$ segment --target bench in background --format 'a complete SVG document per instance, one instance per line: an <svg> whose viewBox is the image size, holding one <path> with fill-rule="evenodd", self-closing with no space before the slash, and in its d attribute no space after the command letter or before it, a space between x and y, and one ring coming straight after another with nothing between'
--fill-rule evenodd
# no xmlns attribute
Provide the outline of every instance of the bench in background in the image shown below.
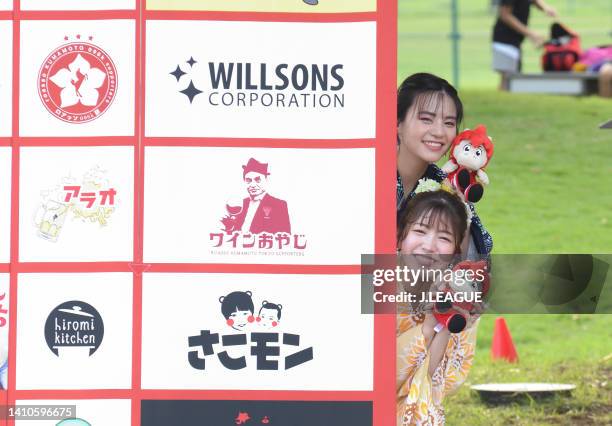
<svg viewBox="0 0 612 426"><path fill-rule="evenodd" d="M593 94L598 92L598 73L590 72L582 72L578 73L570 72L546 72L535 74L526 74L516 73L508 75L509 81L509 91L519 93L536 93L549 94L572 95L584 95Z"/></svg>

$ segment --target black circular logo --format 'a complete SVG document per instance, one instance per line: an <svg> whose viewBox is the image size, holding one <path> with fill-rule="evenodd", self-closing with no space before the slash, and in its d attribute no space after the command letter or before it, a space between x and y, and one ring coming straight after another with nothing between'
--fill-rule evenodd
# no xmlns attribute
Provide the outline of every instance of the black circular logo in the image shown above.
<svg viewBox="0 0 612 426"><path fill-rule="evenodd" d="M45 337L48 347L58 358L63 349L74 348L80 348L89 349L89 356L93 355L100 345L102 341L104 333L104 325L101 317L98 311L92 306L85 302L73 300L58 305L49 315L45 324Z"/></svg>

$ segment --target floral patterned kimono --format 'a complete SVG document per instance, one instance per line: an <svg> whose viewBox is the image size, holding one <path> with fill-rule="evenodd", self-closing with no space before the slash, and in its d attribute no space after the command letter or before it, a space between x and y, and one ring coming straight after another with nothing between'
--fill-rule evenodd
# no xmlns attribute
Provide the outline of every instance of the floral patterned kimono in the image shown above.
<svg viewBox="0 0 612 426"><path fill-rule="evenodd" d="M397 314L397 381L396 385L397 405L397 425L427 425L438 426L446 424L442 402L445 396L456 392L466 379L473 361L476 343L478 320L463 332L451 335L443 358L430 380L428 372L429 358L422 332L422 326L426 315L413 312ZM469 204L473 215L470 228L472 238L470 246L474 246L474 252L489 256L493 246L492 237L486 230L474 210L473 205ZM413 191L406 196L398 172L397 179L397 207L398 217L405 201L415 195ZM422 177L432 179L441 182L447 175L435 165L431 163Z"/></svg>
<svg viewBox="0 0 612 426"><path fill-rule="evenodd" d="M478 321L461 333L451 334L446 351L442 360L430 380L428 372L429 364L429 355L425 346L425 341L422 331L422 325L425 319L425 314L399 313L397 319L397 425L437 426L445 424L444 412L442 403L445 396L455 392L466 379L472 363L475 349Z"/></svg>

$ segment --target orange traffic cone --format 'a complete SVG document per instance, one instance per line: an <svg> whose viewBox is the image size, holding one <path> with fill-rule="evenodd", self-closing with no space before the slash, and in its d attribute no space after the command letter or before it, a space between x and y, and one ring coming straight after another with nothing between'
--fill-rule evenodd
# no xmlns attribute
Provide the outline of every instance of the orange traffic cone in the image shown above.
<svg viewBox="0 0 612 426"><path fill-rule="evenodd" d="M492 341L491 356L493 360L503 359L509 362L518 362L518 357L511 335L504 318L502 317L496 318Z"/></svg>

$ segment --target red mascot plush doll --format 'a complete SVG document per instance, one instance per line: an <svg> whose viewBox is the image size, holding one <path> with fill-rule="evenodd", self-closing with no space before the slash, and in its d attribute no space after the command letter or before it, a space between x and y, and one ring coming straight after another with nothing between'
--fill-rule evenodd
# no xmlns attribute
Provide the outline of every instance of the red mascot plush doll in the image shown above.
<svg viewBox="0 0 612 426"><path fill-rule="evenodd" d="M488 136L484 125L479 125L473 130L468 129L458 134L451 144L449 161L441 168L447 174L451 185L464 195L465 200L473 203L477 202L482 198L484 191L483 185L488 185L489 179L484 169L490 160L493 154L493 146L492 139Z"/></svg>
<svg viewBox="0 0 612 426"><path fill-rule="evenodd" d="M440 328L445 327L452 333L458 333L464 330L467 324L467 319L464 314L453 308L457 306L469 312L473 309L474 305L475 293L481 292L480 297L483 301L488 292L490 284L490 280L487 263L484 259L480 261L463 261L457 264L453 269L455 279L443 288L442 291L449 299L453 299L453 301L446 300L435 303L433 312ZM461 301L455 300L460 292L461 296Z"/></svg>

